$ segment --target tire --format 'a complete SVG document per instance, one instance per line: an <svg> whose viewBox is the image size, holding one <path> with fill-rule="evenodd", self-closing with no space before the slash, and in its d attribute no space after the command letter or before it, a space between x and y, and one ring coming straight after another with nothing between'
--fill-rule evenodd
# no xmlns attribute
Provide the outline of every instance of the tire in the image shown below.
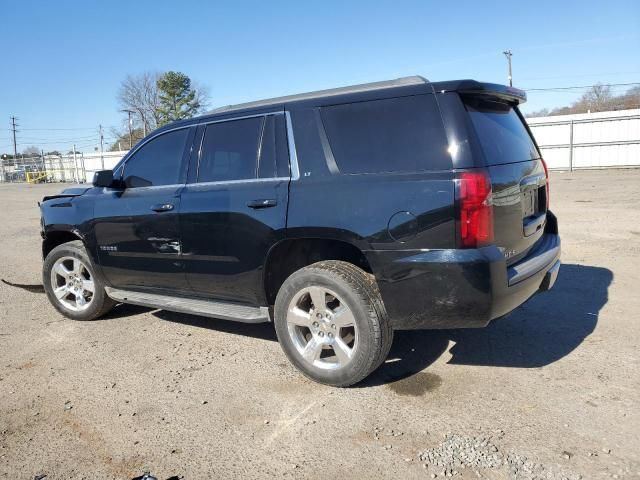
<svg viewBox="0 0 640 480"><path fill-rule="evenodd" d="M51 304L63 315L68 318L81 321L97 319L113 308L117 304L105 292L103 282L96 276L94 267L86 252L83 243L79 240L65 243L56 247L46 256L43 266L43 286ZM93 288L92 293L89 288Z"/></svg>
<svg viewBox="0 0 640 480"><path fill-rule="evenodd" d="M300 269L287 278L277 294L274 311L274 323L280 345L292 364L310 379L323 384L339 387L351 386L361 381L373 372L387 358L393 339L393 332L374 277L352 264L341 261L322 261Z"/></svg>

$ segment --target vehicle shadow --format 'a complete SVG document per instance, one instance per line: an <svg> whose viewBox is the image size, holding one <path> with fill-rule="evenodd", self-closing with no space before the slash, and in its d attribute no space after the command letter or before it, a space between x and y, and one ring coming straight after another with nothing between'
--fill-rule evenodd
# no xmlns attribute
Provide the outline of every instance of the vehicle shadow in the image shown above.
<svg viewBox="0 0 640 480"><path fill-rule="evenodd" d="M277 341L275 330L272 323L244 323L193 315L180 313L163 310L153 311L153 315L160 319L195 327L208 329L231 334L254 337L262 340Z"/></svg>
<svg viewBox="0 0 640 480"><path fill-rule="evenodd" d="M536 296L510 314L494 321L483 329L466 329L423 331L401 331L397 332L388 360L372 375L362 383L363 387L393 382L409 377L425 369L446 352L451 341L455 343L450 349L451 358L448 364L526 368L541 367L557 361L570 353L582 343L595 329L600 311L608 300L608 288L613 278L613 273L605 268L563 263L557 282L552 290Z"/></svg>
<svg viewBox="0 0 640 480"><path fill-rule="evenodd" d="M451 331L451 339L457 343L450 351L453 356L449 364L482 365L507 367L530 368L542 367L558 360L570 353L588 336L593 332L597 324L600 311L608 301L608 288L613 279L613 273L606 268L569 264L564 264L561 268L556 285L551 291L536 296L509 316L493 322L487 328L476 331L470 330Z"/></svg>
<svg viewBox="0 0 640 480"><path fill-rule="evenodd" d="M106 314L98 319L99 321L104 320L113 320L125 317L132 316L149 312L155 309L147 307L130 304L119 303L111 310Z"/></svg>
<svg viewBox="0 0 640 480"><path fill-rule="evenodd" d="M536 296L507 316L492 322L485 328L476 329L397 331L387 360L370 376L356 387L367 387L391 383L408 378L426 369L448 351L451 355L448 364L525 368L541 367L554 362L569 354L581 344L595 329L600 311L608 300L608 288L613 278L613 273L605 268L563 263L557 282L552 290ZM238 335L249 336L270 341L278 341L271 323L247 324L161 310L155 310L152 314L161 320ZM117 318L154 310L148 308L122 304L118 306L104 318Z"/></svg>

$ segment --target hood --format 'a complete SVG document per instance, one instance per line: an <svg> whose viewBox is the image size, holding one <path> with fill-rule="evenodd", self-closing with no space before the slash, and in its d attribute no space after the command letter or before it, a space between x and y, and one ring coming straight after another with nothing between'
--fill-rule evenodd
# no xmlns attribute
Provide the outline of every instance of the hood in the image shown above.
<svg viewBox="0 0 640 480"><path fill-rule="evenodd" d="M74 197L82 195L92 188L92 186L78 185L73 185L63 190L58 194L53 195L45 196L42 201L43 202L53 199Z"/></svg>

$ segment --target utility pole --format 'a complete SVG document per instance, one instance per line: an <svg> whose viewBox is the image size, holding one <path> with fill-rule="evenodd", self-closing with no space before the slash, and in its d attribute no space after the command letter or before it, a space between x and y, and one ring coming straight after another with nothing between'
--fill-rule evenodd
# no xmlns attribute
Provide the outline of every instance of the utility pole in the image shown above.
<svg viewBox="0 0 640 480"><path fill-rule="evenodd" d="M81 182L80 179L79 175L78 168L76 153L76 146L77 145L73 144L73 158L74 168L76 180L79 183L84 183L84 181Z"/></svg>
<svg viewBox="0 0 640 480"><path fill-rule="evenodd" d="M100 123L99 127L100 143L100 152L101 166L101 170L104 170L104 158L103 154L104 144L104 139L102 126Z"/></svg>
<svg viewBox="0 0 640 480"><path fill-rule="evenodd" d="M15 166L17 158L17 152L16 131L16 126L17 128L16 122L17 118L14 116L11 117L12 125L13 138L14 156L13 158L14 162L13 161L14 165Z"/></svg>
<svg viewBox="0 0 640 480"><path fill-rule="evenodd" d="M81 158L80 156L81 162L82 178L85 180L81 183L85 183L87 180L87 175L84 160L84 156L82 152L81 154Z"/></svg>
<svg viewBox="0 0 640 480"><path fill-rule="evenodd" d="M132 146L132 116L131 118L132 113L136 113L134 111L126 109L123 109L122 112L124 112L128 113L128 120L129 140L129 150L131 150Z"/></svg>
<svg viewBox="0 0 640 480"><path fill-rule="evenodd" d="M512 76L512 51L509 49L503 52L503 53L507 59L508 63L508 75L509 85L513 87Z"/></svg>
<svg viewBox="0 0 640 480"><path fill-rule="evenodd" d="M141 117L143 126L143 138L147 136L147 127L145 118L144 113L145 112L141 111L139 113Z"/></svg>
<svg viewBox="0 0 640 480"><path fill-rule="evenodd" d="M44 175L44 180L46 183L47 179L47 171L45 158L44 151L45 150L41 149L41 155L42 167L42 171Z"/></svg>

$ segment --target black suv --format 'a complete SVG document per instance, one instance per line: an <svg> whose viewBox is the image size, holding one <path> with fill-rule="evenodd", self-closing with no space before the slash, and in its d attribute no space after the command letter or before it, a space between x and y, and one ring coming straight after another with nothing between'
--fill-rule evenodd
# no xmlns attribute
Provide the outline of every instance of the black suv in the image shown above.
<svg viewBox="0 0 640 480"><path fill-rule="evenodd" d="M549 209L549 186L545 163L517 106L527 98L519 89L469 80L430 82L420 76L316 92L220 108L207 115L168 125L150 134L128 153L114 169L96 172L92 187L72 188L42 201L43 282L53 307L72 320L96 319L121 302L250 323L273 321L281 346L292 363L314 381L344 387L364 379L386 359L395 329L432 329L482 327L517 307L538 291L551 288L559 270L560 243L556 219Z"/></svg>

